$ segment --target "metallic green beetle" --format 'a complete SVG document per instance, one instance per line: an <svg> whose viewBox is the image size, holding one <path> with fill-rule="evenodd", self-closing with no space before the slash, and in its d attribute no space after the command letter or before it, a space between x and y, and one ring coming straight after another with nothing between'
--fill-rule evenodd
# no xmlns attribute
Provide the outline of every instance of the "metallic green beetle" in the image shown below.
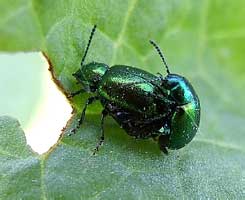
<svg viewBox="0 0 245 200"><path fill-rule="evenodd" d="M103 107L101 122L101 137L95 149L94 153L98 150L104 140L104 120L107 115L112 116L115 120L128 134L137 138L152 138L158 141L159 146L162 151L167 154L167 149L179 149L183 147L191 141L195 135L198 129L200 120L200 103L197 95L192 86L187 79L179 75L170 73L168 66L159 47L153 41L149 41L157 50L167 70L167 76L163 77L160 73L157 76L140 69L123 65L117 65L110 67L103 63L94 62L84 65L84 61L93 37L96 27L95 25L91 33L88 44L81 62L81 68L76 72L73 75L81 85L82 89L73 93L68 97L72 97L84 91L95 94L88 98L77 126L71 133L74 133L81 125L84 120L86 110L88 105L92 103L96 100L100 101Z"/></svg>

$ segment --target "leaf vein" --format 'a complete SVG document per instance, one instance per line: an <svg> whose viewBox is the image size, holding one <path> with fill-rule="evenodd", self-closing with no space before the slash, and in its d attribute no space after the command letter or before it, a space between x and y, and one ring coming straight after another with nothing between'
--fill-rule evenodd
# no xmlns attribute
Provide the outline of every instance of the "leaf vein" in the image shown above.
<svg viewBox="0 0 245 200"><path fill-rule="evenodd" d="M4 24L7 24L12 18L17 17L17 16L23 14L21 13L25 13L28 8L28 4L26 5L24 5L15 10L15 12L11 12L11 14L6 17L2 22L0 26L0 27L4 27Z"/></svg>
<svg viewBox="0 0 245 200"><path fill-rule="evenodd" d="M130 17L132 13L135 8L136 4L137 4L138 0L133 0L130 2L132 2L129 6L125 16L124 18L124 22L123 22L121 30L115 43L114 44L114 50L115 48L111 61L111 65L115 62L116 58L117 51L118 47L122 44L123 40L123 37L125 33L128 23Z"/></svg>

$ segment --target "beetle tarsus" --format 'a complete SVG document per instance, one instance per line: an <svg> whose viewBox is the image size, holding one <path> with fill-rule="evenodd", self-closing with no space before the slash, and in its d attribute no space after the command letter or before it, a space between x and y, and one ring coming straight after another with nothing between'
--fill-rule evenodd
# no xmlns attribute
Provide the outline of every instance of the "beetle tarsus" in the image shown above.
<svg viewBox="0 0 245 200"><path fill-rule="evenodd" d="M69 136L74 135L76 132L76 128L75 128L73 129L72 129L68 135Z"/></svg>
<svg viewBox="0 0 245 200"><path fill-rule="evenodd" d="M164 147L161 149L164 154L167 155L169 154L167 149L168 148Z"/></svg>
<svg viewBox="0 0 245 200"><path fill-rule="evenodd" d="M161 135L158 139L159 146L161 151L166 155L168 155L168 150L167 149L169 142L169 135Z"/></svg>
<svg viewBox="0 0 245 200"><path fill-rule="evenodd" d="M68 135L69 136L76 134L76 132L80 127L82 123L80 118L78 121L78 123L75 128L72 129Z"/></svg>
<svg viewBox="0 0 245 200"><path fill-rule="evenodd" d="M104 140L104 137L101 137L94 150L93 155L97 154L95 153L99 151L99 147L103 144Z"/></svg>

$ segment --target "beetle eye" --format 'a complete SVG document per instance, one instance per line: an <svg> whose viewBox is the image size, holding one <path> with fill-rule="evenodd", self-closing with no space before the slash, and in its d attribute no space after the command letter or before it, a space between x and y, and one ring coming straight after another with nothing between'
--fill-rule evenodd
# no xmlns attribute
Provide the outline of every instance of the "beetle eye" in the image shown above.
<svg viewBox="0 0 245 200"><path fill-rule="evenodd" d="M167 80L168 79L163 79L161 83L163 87L169 90L172 88L172 83Z"/></svg>
<svg viewBox="0 0 245 200"><path fill-rule="evenodd" d="M183 115L185 112L184 108L180 106L176 106L178 107L176 108L178 113L181 115Z"/></svg>
<svg viewBox="0 0 245 200"><path fill-rule="evenodd" d="M175 82L164 79L166 80L162 81L162 86L169 90L172 90L177 88L179 84L178 82Z"/></svg>
<svg viewBox="0 0 245 200"><path fill-rule="evenodd" d="M165 88L170 89L168 88L169 86L168 81L165 79L161 79L161 86L163 86Z"/></svg>

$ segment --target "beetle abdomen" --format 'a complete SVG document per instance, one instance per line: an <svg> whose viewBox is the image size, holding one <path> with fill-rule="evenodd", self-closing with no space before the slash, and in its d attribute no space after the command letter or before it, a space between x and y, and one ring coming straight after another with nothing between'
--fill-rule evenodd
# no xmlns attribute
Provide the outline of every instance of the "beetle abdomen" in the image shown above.
<svg viewBox="0 0 245 200"><path fill-rule="evenodd" d="M113 104L110 102L102 99L103 104L108 112L115 120L128 134L137 138L148 138L150 137L161 128L165 120L165 117L160 116L156 117L152 117L146 118L142 115L140 113L134 112L129 111L121 108L117 105Z"/></svg>

